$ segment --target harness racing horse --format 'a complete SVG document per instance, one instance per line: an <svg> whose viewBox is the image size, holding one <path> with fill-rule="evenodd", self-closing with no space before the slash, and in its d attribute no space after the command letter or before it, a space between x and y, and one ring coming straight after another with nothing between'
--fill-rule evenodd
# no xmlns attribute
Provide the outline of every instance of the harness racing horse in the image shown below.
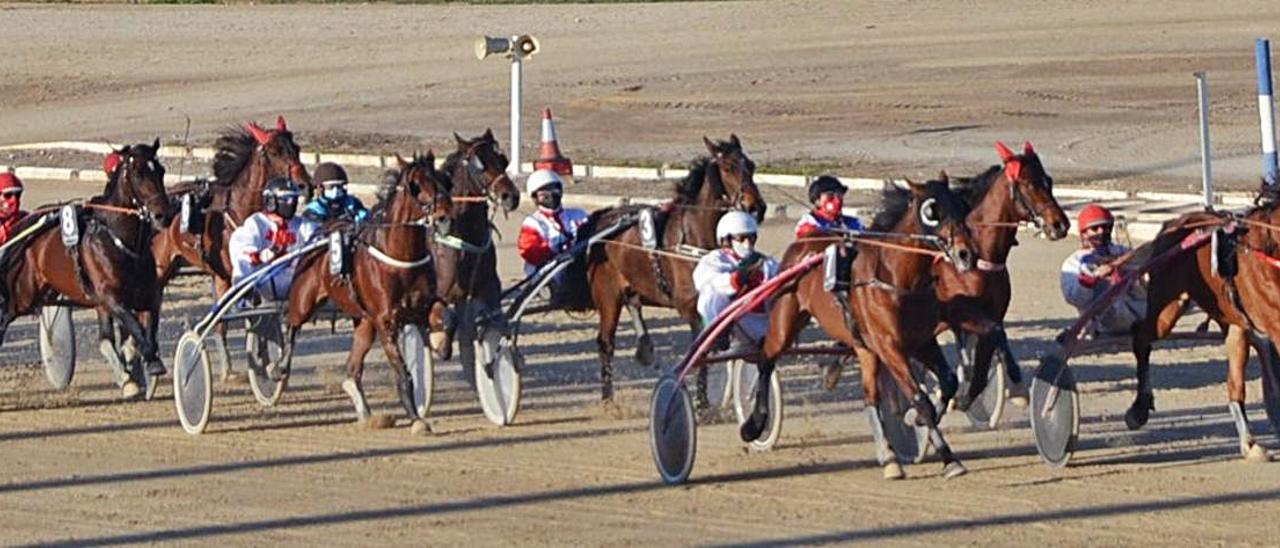
<svg viewBox="0 0 1280 548"><path fill-rule="evenodd" d="M1052 181L1030 143L1025 143L1022 154L1016 154L1000 141L995 146L1004 162L973 178L953 180L952 186L970 211L964 217L977 251L976 268L962 272L951 262L935 263L937 297L942 306L943 325L939 326L938 333L948 326L953 330L962 357L972 369L972 380L969 390L958 395L955 407L964 412L986 388L993 352L998 350L1003 354L1009 379L1016 385L1021 383L1021 374L1008 343L1002 324L1011 299L1011 280L1006 264L1009 253L1017 243L1017 228L1024 223L1035 225L1050 240L1059 240L1067 235L1070 222L1052 194ZM968 334L977 336L976 347L972 354L966 351Z"/></svg>
<svg viewBox="0 0 1280 548"><path fill-rule="evenodd" d="M1178 320L1187 309L1187 300L1193 301L1213 320L1226 328L1228 407L1238 432L1241 455L1251 460L1267 460L1266 450L1253 439L1244 410L1246 370L1251 345L1257 350L1262 364L1267 410L1273 429L1280 432L1280 379L1277 374L1280 360L1273 343L1280 334L1280 227L1280 187L1264 184L1254 207L1241 216L1218 212L1191 213L1168 222L1147 251L1154 256L1174 247L1198 230L1215 230L1217 245L1202 244L1150 273L1148 283L1148 306L1145 318L1134 326L1133 352L1137 362L1137 394L1124 419L1129 429L1137 429L1145 425L1155 404L1150 377L1150 353L1154 342L1169 336Z"/></svg>
<svg viewBox="0 0 1280 548"><path fill-rule="evenodd" d="M341 253L351 255L346 270L335 272L331 248L317 250L301 258L290 292L287 326L288 336L283 372L272 374L277 379L287 374L298 332L326 299L334 302L355 321L354 341L347 360L348 376L342 386L353 400L359 420L364 422L370 415L362 384L365 357L378 336L394 373L399 397L416 429L427 429L414 401L412 380L398 342L404 325L420 325L440 303L436 295L436 277L429 243L438 222L447 222L452 210L447 176L434 169L434 156L429 151L426 156L416 156L408 163L398 156L399 176L380 192L382 197L368 221L351 228L344 222L331 223L325 228L350 231L354 249L342 249Z"/></svg>
<svg viewBox="0 0 1280 548"><path fill-rule="evenodd" d="M618 323L623 306L628 307L638 334L636 361L652 364L652 343L641 315L641 305L675 309L697 334L702 325L696 308L697 292L692 276L698 255L679 256L691 249L701 253L720 247L715 237L716 224L726 211L737 209L751 213L761 221L768 207L753 180L755 164L745 153L737 136L732 134L728 141L713 142L703 137L709 156L694 159L686 177L675 186L676 198L656 210L654 221L656 249L644 247L643 226L632 226L587 252L585 284L575 282L571 271L568 286L590 288L590 303L581 295L567 298L584 308L592 305L599 315L597 342L601 374L601 400L607 402L613 399L613 358ZM578 241L584 241L596 232L637 214L648 206L625 206L595 211L579 230ZM697 393L699 407L707 407L705 368L700 370Z"/></svg>
<svg viewBox="0 0 1280 548"><path fill-rule="evenodd" d="M506 172L509 162L489 129L482 136L467 140L454 133L457 147L445 160L441 170L451 179L453 214L446 234L437 233L431 242L436 268L438 294L462 316L456 323L453 316L432 319L433 324L445 324L442 340L432 342L432 349L443 359L450 358L455 330L459 338L460 360L469 383L474 381L475 352L473 343L478 339L479 329L491 326L501 328L504 323L500 304L502 289L497 270L496 250L494 245L491 206L500 207L505 214L518 208L521 193Z"/></svg>
<svg viewBox="0 0 1280 548"><path fill-rule="evenodd" d="M117 322L136 343L147 373L155 378L167 372L158 355L157 330L161 296L150 244L153 233L163 229L172 209L164 187L165 170L156 157L160 144L158 139L152 144L131 145L114 152L121 160L111 173L103 194L83 203L67 205L60 211L61 229L39 232L8 250L0 261L3 283L4 305L0 311L0 342L9 323L15 318L33 312L38 307L65 299L78 306L97 309L100 318L107 317ZM138 394L143 380L139 368L126 372L122 363L111 362L127 398ZM37 223L45 223L46 216L37 212L20 223L18 232ZM114 335L110 321L100 321L100 337L109 341Z"/></svg>
<svg viewBox="0 0 1280 548"><path fill-rule="evenodd" d="M156 259L157 277L162 287L172 278L182 264L189 264L211 275L213 281L215 297L221 297L231 286L232 268L228 245L232 232L251 215L262 208L262 193L269 181L277 177L287 176L307 184L310 177L300 159L300 150L282 117L278 117L275 129L267 130L252 122L241 128L231 128L218 139L213 168L216 180L178 184L171 191L172 199L188 213L176 217L152 240L152 249ZM224 324L217 325L219 345L225 367L222 372L223 381L233 373ZM110 351L110 346L101 346L104 356ZM250 352L250 360L255 359L255 352Z"/></svg>
<svg viewBox="0 0 1280 548"><path fill-rule="evenodd" d="M849 265L837 268L848 270L847 289L826 290L824 268L810 270L776 293L769 318L769 329L762 344L754 409L739 431L744 442L759 440L769 424L769 393L776 360L792 345L811 317L836 341L854 349L859 359L866 411L874 434L878 458L886 478L899 479L904 474L884 433L884 417L880 417L878 375L883 364L916 410L917 423L929 428L930 439L944 462L944 475L949 478L965 473L963 465L954 456L937 428L938 410L922 391L908 359L918 358L935 372L943 387L942 410L955 390L955 381L933 335L940 318L932 265L936 260L949 260L961 271L969 270L977 255L964 220L963 205L942 180L920 184L908 183L907 190L889 186L882 194L882 209L876 216L869 232L850 235L858 253ZM789 246L781 258L783 270L815 254L820 254L839 237L801 238Z"/></svg>

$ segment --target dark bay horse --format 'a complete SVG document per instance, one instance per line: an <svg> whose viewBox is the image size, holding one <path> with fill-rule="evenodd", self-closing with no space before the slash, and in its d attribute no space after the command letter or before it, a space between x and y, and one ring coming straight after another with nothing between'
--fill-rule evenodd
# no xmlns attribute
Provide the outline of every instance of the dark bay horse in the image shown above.
<svg viewBox="0 0 1280 548"><path fill-rule="evenodd" d="M613 358L617 328L623 307L627 306L640 333L636 358L643 363L652 352L652 342L645 330L640 312L641 305L674 308L696 333L702 326L696 309L697 291L693 284L692 273L698 259L696 255L679 256L684 249L711 250L719 246L715 236L716 224L726 211L741 209L762 220L768 207L753 180L755 164L745 153L737 136L732 134L727 141L714 142L703 139L709 155L694 160L686 177L676 185L674 200L656 209L655 221L658 248L655 253L644 247L640 227L634 225L587 252L585 282L575 282L571 271L566 285L590 289L589 301L580 294L575 300L584 308L593 307L599 315L598 345L603 401L611 401L613 396ZM595 211L579 231L579 241L648 206L626 206ZM704 369L699 376L698 392L699 406L707 407Z"/></svg>
<svg viewBox="0 0 1280 548"><path fill-rule="evenodd" d="M1280 250L1280 187L1264 185L1254 207L1240 217L1216 212L1192 213L1168 222L1148 249L1138 249L1156 255L1176 245L1197 229L1223 230L1219 234L1218 257L1215 262L1213 245L1206 244L1178 256L1170 263L1151 272L1148 281L1148 307L1145 319L1134 326L1133 352L1137 362L1137 396L1124 417L1129 429L1142 428L1154 407L1154 398L1150 378L1150 353L1154 342L1169 336L1178 320L1187 310L1187 300L1194 301L1210 318L1226 328L1228 406L1237 429L1242 456L1254 460L1266 460L1266 450L1253 439L1244 410L1246 370L1251 344L1258 351L1266 382L1276 386L1277 359L1274 342L1280 335ZM1273 429L1280 431L1274 414L1271 418Z"/></svg>
<svg viewBox="0 0 1280 548"><path fill-rule="evenodd" d="M156 258L157 276L162 285L167 284L181 264L189 264L211 275L216 298L225 293L231 284L232 268L228 247L231 234L245 219L262 208L262 192L271 179L286 175L305 184L310 178L300 159L300 150L283 117L278 117L275 129L268 130L250 121L242 128L230 128L221 135L216 144L217 151L213 164L215 180L181 183L170 190L175 206L180 207L183 200L189 201L186 209L191 213L185 227L182 216L177 215L152 241L152 249ZM232 371L225 326L220 324L217 330L225 367L222 374L225 379ZM102 348L105 355L109 350L109 345Z"/></svg>
<svg viewBox="0 0 1280 548"><path fill-rule="evenodd" d="M493 322L504 324L500 305L502 289L498 274L492 219L498 208L507 213L518 208L521 193L507 174L508 160L489 129L483 135L469 140L455 134L456 149L446 157L442 170L451 180L453 211L447 234L439 235L430 242L436 262L437 286L439 295L456 310L460 320L447 319L443 340L433 341L432 350L446 360L451 354L455 325L459 339L459 349L465 377L473 380L474 354L473 342L477 339L477 330Z"/></svg>
<svg viewBox="0 0 1280 548"><path fill-rule="evenodd" d="M1024 143L1022 154L1016 154L1000 141L995 146L1003 161L1002 165L994 166L974 178L952 179L952 187L969 209L965 219L977 251L976 268L962 272L949 262L935 263L937 297L941 305L944 324L939 326L939 332L949 326L956 333L957 347L966 348L966 334L977 336L976 351L972 354L973 379L968 392L959 394L956 407L963 411L985 390L993 351L1004 352L1009 378L1015 385L1021 382L1021 375L1003 329L1003 323L1012 295L1011 278L1006 266L1009 254L1015 245L1018 227L1025 222L1036 226L1050 240L1059 240L1067 235L1070 222L1052 194L1052 181L1030 143Z"/></svg>
<svg viewBox="0 0 1280 548"><path fill-rule="evenodd" d="M824 287L824 269L810 270L776 294L770 312L770 326L762 345L755 405L750 418L741 426L741 437L748 442L758 439L768 427L770 379L777 359L791 346L812 317L832 339L854 349L859 359L866 409L875 437L877 456L886 478L897 479L904 475L886 438L877 404L881 396L877 380L882 364L914 406L921 424L930 428L931 441L943 459L946 478L965 473L937 429L938 411L921 389L908 359L917 358L934 370L943 384L943 410L955 383L933 335L941 315L934 286L933 262L944 259L955 263L959 270L968 270L976 260L976 251L964 219L963 203L947 189L947 181L930 181L921 185L909 184L908 189L889 187L882 193L882 207L869 231L896 235L877 239L854 239L857 254L849 266L849 290L828 291ZM787 248L781 262L784 269L812 255L821 253L839 237L801 238Z"/></svg>
<svg viewBox="0 0 1280 548"><path fill-rule="evenodd" d="M430 152L407 162L397 156L399 163L398 177L380 192L381 198L368 221L350 229L352 244L350 273L332 272L329 249L323 248L301 258L290 290L285 367L287 371L298 332L325 300L331 300L356 321L352 347L347 360L348 376L342 386L353 399L359 420L363 421L371 415L364 395L362 380L365 357L378 337L393 370L400 399L416 428L426 428L414 402L412 381L399 345L401 328L406 325L421 325L440 302L436 290L436 279L430 246L436 223L447 220L452 213L448 177L434 168L434 155Z"/></svg>
<svg viewBox="0 0 1280 548"><path fill-rule="evenodd" d="M62 218L63 230L45 230L6 252L0 265L6 301L0 313L0 342L7 326L15 317L31 313L38 307L64 298L79 306L96 309L101 317L108 317L121 325L128 336L136 342L147 373L153 376L164 375L165 369L159 357L156 337L161 296L150 241L155 232L163 229L172 209L164 185L165 170L156 157L160 144L158 138L154 143L128 146L115 152L121 160L111 174L103 194L77 206L78 214L73 218ZM127 396L137 395L142 371L130 372L131 380L120 379ZM20 225L19 231L43 220L43 215L32 215ZM64 243L69 227L79 234L78 241L69 246ZM113 329L109 322L100 322L102 338L111 338ZM123 377L123 371L117 369L117 377Z"/></svg>

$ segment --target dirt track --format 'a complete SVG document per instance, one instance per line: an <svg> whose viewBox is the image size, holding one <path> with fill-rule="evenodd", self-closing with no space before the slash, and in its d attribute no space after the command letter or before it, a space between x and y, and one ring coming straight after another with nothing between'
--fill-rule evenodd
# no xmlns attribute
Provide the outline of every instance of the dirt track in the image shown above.
<svg viewBox="0 0 1280 548"><path fill-rule="evenodd" d="M502 60L475 61L470 44L481 33L531 32L543 40L544 50L526 67L526 146L537 146L537 109L545 104L556 111L566 152L580 160L642 160L682 163L698 150L698 137L738 132L758 160L782 166L836 167L866 176L933 175L942 167L968 173L995 162L992 140L1035 141L1061 181L1089 181L1118 186L1185 190L1199 185L1194 70L1210 71L1216 173L1221 183L1254 187L1260 171L1252 39L1274 31L1280 5L1266 2L1078 2L863 2L815 1L529 6L100 6L14 5L0 8L0 33L7 37L0 65L0 143L72 139L181 139L185 113L192 117L195 141L208 141L219 127L283 113L310 147L397 151L448 143L451 131L474 132L488 126L507 134L507 68Z"/></svg>
<svg viewBox="0 0 1280 548"><path fill-rule="evenodd" d="M1242 462L1225 409L1223 352L1215 346L1183 345L1154 354L1158 410L1145 430L1129 433L1120 418L1134 389L1127 355L1075 361L1082 392L1082 448L1072 468L1051 471L1038 461L1023 414L1001 431L972 430L960 417L948 417L946 433L972 474L946 483L936 462L908 467L909 481L886 483L875 466L857 383L848 373L836 394L819 391L815 367L798 363L783 367L787 412L782 442L772 453L746 453L729 423L703 425L691 485L672 489L658 483L647 443L645 409L656 371L633 365L629 331L620 332L621 410L598 407L592 319L546 316L523 338L529 362L525 405L515 426L498 430L483 420L454 363L444 364L431 437L415 438L404 428L369 432L354 425L348 398L334 390L350 326L308 328L291 389L276 409L261 409L244 386L218 387L210 433L192 438L178 428L166 383L157 402L119 403L91 343L90 316L77 315L82 368L69 393L51 393L38 366L31 320L15 324L0 355L0 510L0 542L110 544L158 541L308 545L427 544L682 544L859 541L881 544L1124 545L1271 545L1280 533L1280 465ZM556 105L577 151L604 156L686 158L703 132L739 131L758 160L817 158L892 170L957 165L970 172L992 161L989 140L1031 138L1041 145L1054 174L1136 174L1129 182L1194 171L1192 68L1214 70L1216 143L1240 155L1218 173L1256 173L1250 41L1276 14L1251 15L1240 2L1220 2L1208 16L1201 7L1051 3L1032 13L945 3L879 4L849 12L832 3L773 3L531 8L355 6L162 8L18 6L0 12L0 35L8 36L0 94L0 142L103 137L118 141L174 130L179 109L192 114L202 139L225 123L284 111L299 132L370 147L380 134L413 135L442 144L451 130L503 124L504 68L469 58L469 37L511 20L544 36L548 51L538 58L530 104ZM1009 333L1026 368L1072 315L1057 295L1056 266L1073 246L1027 238L1013 256L1016 292ZM170 291L163 354L168 362L182 321L204 312L203 283L192 281ZM377 413L397 413L381 356L373 352L368 385ZM660 357L674 360L689 335L671 316L655 313ZM290 45L285 68L268 75L262 50L274 40ZM35 187L27 198L31 204L92 191L88 187ZM103 85L102 75L133 62L142 76ZM771 225L762 247L781 250L790 227ZM507 278L518 271L509 236L499 249ZM1268 432L1261 408L1250 406L1255 432ZM1250 369L1250 401L1262 392L1255 369ZM732 91L714 98L693 80ZM954 23L962 13L984 23Z"/></svg>

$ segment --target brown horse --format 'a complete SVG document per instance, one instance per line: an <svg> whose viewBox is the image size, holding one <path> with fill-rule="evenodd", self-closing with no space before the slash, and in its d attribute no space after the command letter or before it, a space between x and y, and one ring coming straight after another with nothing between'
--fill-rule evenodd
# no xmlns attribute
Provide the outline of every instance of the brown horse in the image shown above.
<svg viewBox="0 0 1280 548"><path fill-rule="evenodd" d="M474 379L474 345L478 330L493 322L497 325L503 324L500 302L502 289L497 270L496 250L494 244L491 205L510 213L518 207L521 194L506 172L509 162L489 129L484 134L472 139L465 139L455 133L456 148L445 160L441 170L450 178L454 204L453 213L447 234L439 235L431 243L436 263L437 286L440 297L460 312L460 322L455 323L451 316L443 321L447 324L443 339L433 344L433 351L446 360L451 354L454 329L460 337L459 349L466 379Z"/></svg>
<svg viewBox="0 0 1280 548"><path fill-rule="evenodd" d="M452 212L448 178L434 168L434 155L428 151L427 156L415 156L412 162L406 162L398 156L399 176L379 193L383 195L367 222L349 228L354 249L350 253L351 268L349 274L331 271L330 250L320 249L305 256L300 260L290 292L288 316L288 341L284 365L287 372L298 332L325 300L331 300L355 321L354 342L347 360L348 376L342 385L354 401L359 420L364 421L370 415L362 384L365 357L378 336L395 375L399 396L411 420L417 423L423 421L414 402L412 381L399 345L401 328L406 325L420 325L438 303L430 242L437 222L447 221Z"/></svg>
<svg viewBox="0 0 1280 548"><path fill-rule="evenodd" d="M156 337L161 296L150 245L152 234L162 229L172 210L164 188L165 169L155 157L160 146L158 138L154 144L127 146L115 153L122 159L110 175L103 194L77 206L78 214L73 218L62 218L63 229L40 232L6 253L0 266L7 303L0 312L0 342L7 326L15 317L31 313L40 306L64 299L78 306L95 308L99 314L116 320L136 343L149 375L164 375L165 369L159 357ZM142 371L130 371L132 385L123 378L125 372L117 370L127 396L137 394ZM38 214L24 220L19 230L45 220ZM69 247L66 243L68 228L80 236ZM110 324L103 323L102 338L111 337Z"/></svg>
<svg viewBox="0 0 1280 548"><path fill-rule="evenodd" d="M189 264L211 275L213 281L215 297L221 297L231 285L232 269L228 245L231 234L245 219L262 208L262 193L271 179L285 175L304 183L310 182L309 176L300 159L300 151L283 117L279 117L275 129L267 130L252 122L246 124L243 129L232 128L222 134L216 143L217 149L213 164L215 180L180 184L171 190L174 203L180 207L183 200L188 201L185 227L183 216L176 216L152 241L152 250L156 259L157 277L161 285L167 284L182 264ZM222 374L224 379L233 372L224 327L221 323L217 330L225 368ZM111 352L109 343L105 346L100 345L104 354Z"/></svg>
<svg viewBox="0 0 1280 548"><path fill-rule="evenodd" d="M743 441L757 441L768 425L770 380L777 358L790 348L811 317L836 341L854 349L859 359L867 413L874 433L878 459L887 478L897 479L904 475L884 434L883 421L877 406L880 397L877 379L883 364L912 403L922 425L930 428L930 439L942 458L946 478L962 474L966 471L950 450L937 427L938 413L926 394L921 391L908 359L916 357L936 372L943 385L942 409L955 390L954 380L932 334L940 319L933 273L933 262L946 259L963 271L969 269L977 258L964 218L963 204L948 190L946 180L909 185L908 189L889 187L882 193L882 207L869 230L886 240L855 238L856 256L848 267L849 290L825 290L823 269L810 270L776 294L770 313L770 328L762 345L755 407L740 429ZM797 239L783 254L783 269L827 248L835 237Z"/></svg>
<svg viewBox="0 0 1280 548"><path fill-rule="evenodd" d="M958 395L957 408L963 411L985 390L993 352L998 350L1004 354L1008 377L1015 386L1022 382L1021 374L1009 346L1002 324L1012 296L1011 279L1005 263L1016 241L1017 229L1023 223L1031 223L1052 241L1067 236L1070 222L1052 194L1052 181L1030 143L1025 143L1022 154L1016 154L1002 143L997 141L996 146L1004 165L994 166L974 178L953 180L953 187L969 210L965 219L978 253L975 269L962 272L949 262L935 263L937 297L942 306L943 325L938 326L939 333L949 325L955 333L958 347L966 349L966 333L977 336L976 349L972 355L962 350L962 355L972 368L972 381L967 392Z"/></svg>
<svg viewBox="0 0 1280 548"><path fill-rule="evenodd" d="M1278 388L1275 368L1279 365L1273 341L1280 336L1280 290L1280 217L1280 187L1264 185L1255 206L1242 216L1211 212L1189 214L1169 222L1149 247L1150 254L1156 255L1174 246L1197 229L1219 230L1218 259L1214 258L1215 246L1204 245L1176 257L1168 264L1151 272L1148 283L1148 307L1145 319L1134 326L1133 352L1137 362L1137 396L1125 416L1126 425L1132 430L1144 426L1155 405L1150 379L1150 353L1154 342L1169 336L1178 320L1187 309L1187 299L1193 301L1213 320L1227 328L1228 375L1227 380L1228 406L1238 431L1241 454L1251 459L1266 459L1266 450L1254 441L1244 410L1246 368L1251 344L1259 351L1265 383ZM1274 429L1280 430L1277 411L1269 400L1268 409Z"/></svg>
<svg viewBox="0 0 1280 548"><path fill-rule="evenodd" d="M745 153L737 136L732 134L728 141L713 142L704 137L704 143L710 156L694 159L687 175L676 187L673 201L659 208L654 216L658 249L654 253L644 249L640 226L628 228L589 252L586 261L585 283L571 282L566 285L590 288L590 302L580 295L574 300L583 307L593 306L600 316L597 341L601 370L602 400L611 402L613 395L613 358L617 328L623 306L628 307L640 334L636 359L644 364L652 354L652 342L645 330L640 312L641 305L674 308L696 333L702 324L696 309L697 291L691 278L698 256L678 256L685 249L711 250L718 247L715 237L716 224L726 211L740 209L763 219L767 206L753 179L755 164ZM597 210L580 229L578 239L582 240L622 219L636 215L641 205ZM706 375L702 369L697 390L700 406L706 407Z"/></svg>

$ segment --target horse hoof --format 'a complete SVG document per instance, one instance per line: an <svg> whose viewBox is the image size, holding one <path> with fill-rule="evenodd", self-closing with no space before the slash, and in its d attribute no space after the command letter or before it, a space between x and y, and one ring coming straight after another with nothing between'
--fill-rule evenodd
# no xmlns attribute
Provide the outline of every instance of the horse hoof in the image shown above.
<svg viewBox="0 0 1280 548"><path fill-rule="evenodd" d="M637 346L635 354L635 358L638 363L644 366L653 366L655 362L654 357L654 345L648 335L641 337L640 341Z"/></svg>
<svg viewBox="0 0 1280 548"><path fill-rule="evenodd" d="M1252 442L1249 443L1247 448L1242 448L1242 454L1246 461L1256 463L1269 462L1270 458L1266 449L1262 445Z"/></svg>
<svg viewBox="0 0 1280 548"><path fill-rule="evenodd" d="M1015 384L1010 385L1007 391L1007 402L1019 408L1025 408L1029 403L1029 394L1025 382L1020 382Z"/></svg>
<svg viewBox="0 0 1280 548"><path fill-rule="evenodd" d="M381 430L391 428L394 424L394 418L389 415L372 415L361 421L367 429L374 430Z"/></svg>
<svg viewBox="0 0 1280 548"><path fill-rule="evenodd" d="M824 365L823 384L824 389L828 391L834 391L838 385L844 367L842 362L837 360L834 364Z"/></svg>
<svg viewBox="0 0 1280 548"><path fill-rule="evenodd" d="M127 399L131 399L136 397L143 392L142 391L138 384L131 379L123 384L121 388L123 397Z"/></svg>
<svg viewBox="0 0 1280 548"><path fill-rule="evenodd" d="M967 470L960 461L951 461L944 466L943 477L945 479L952 479L966 474Z"/></svg>
<svg viewBox="0 0 1280 548"><path fill-rule="evenodd" d="M1029 404L1029 400L1026 396L1009 395L1008 403L1017 408L1026 408Z"/></svg>
<svg viewBox="0 0 1280 548"><path fill-rule="evenodd" d="M768 416L760 416L753 414L740 426L740 437L744 443L750 443L759 439L765 431L768 420Z"/></svg>
<svg viewBox="0 0 1280 548"><path fill-rule="evenodd" d="M901 465L896 462L890 462L883 465L882 471L884 480L900 480L905 478L905 473Z"/></svg>
<svg viewBox="0 0 1280 548"><path fill-rule="evenodd" d="M410 434L417 436L424 436L432 432L431 429L425 420L419 419L413 420L410 430Z"/></svg>

